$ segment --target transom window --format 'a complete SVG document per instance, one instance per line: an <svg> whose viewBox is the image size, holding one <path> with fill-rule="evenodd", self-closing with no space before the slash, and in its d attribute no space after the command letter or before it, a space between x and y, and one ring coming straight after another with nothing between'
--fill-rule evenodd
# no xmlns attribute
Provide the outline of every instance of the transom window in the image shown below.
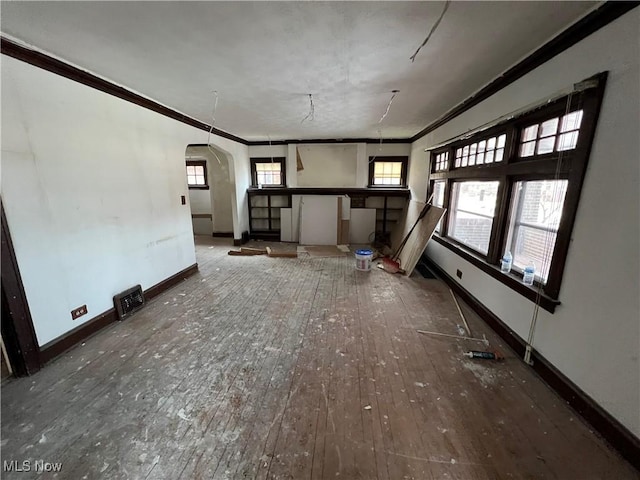
<svg viewBox="0 0 640 480"><path fill-rule="evenodd" d="M445 171L448 169L449 157L449 152L447 151L436 155L435 164L435 171Z"/></svg>
<svg viewBox="0 0 640 480"><path fill-rule="evenodd" d="M206 160L191 160L186 162L187 183L189 188L202 189L208 188Z"/></svg>
<svg viewBox="0 0 640 480"><path fill-rule="evenodd" d="M583 114L583 110L578 110L565 115L561 117L556 117L527 127L522 130L520 145L520 157L528 157L560 151L569 150L576 148Z"/></svg>
<svg viewBox="0 0 640 480"><path fill-rule="evenodd" d="M455 153L455 166L456 168L500 162L503 160L506 140L506 133L476 142L471 143L462 147L456 148Z"/></svg>
<svg viewBox="0 0 640 480"><path fill-rule="evenodd" d="M588 80L589 88L543 104L529 112L516 115L468 138L456 140L431 152L431 168L429 191L434 196L433 204L443 206L447 211L434 239L506 285L552 312L559 296L562 276L568 253L582 185L601 101L606 77L605 72ZM533 288L522 283L523 269L531 264L535 265L535 280ZM510 273L500 272L500 260L507 251L514 257ZM454 159L453 164L444 162L447 152Z"/></svg>
<svg viewBox="0 0 640 480"><path fill-rule="evenodd" d="M406 176L408 157L371 157L369 161L369 186L377 186L402 187L406 186Z"/></svg>
<svg viewBox="0 0 640 480"><path fill-rule="evenodd" d="M252 185L256 187L269 186L285 186L285 161L284 157L275 157L273 158L251 158L252 178Z"/></svg>

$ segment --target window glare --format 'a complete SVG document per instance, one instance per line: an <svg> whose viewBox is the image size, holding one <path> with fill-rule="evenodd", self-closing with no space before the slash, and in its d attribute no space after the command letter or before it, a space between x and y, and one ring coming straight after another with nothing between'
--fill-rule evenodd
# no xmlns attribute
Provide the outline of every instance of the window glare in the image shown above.
<svg viewBox="0 0 640 480"><path fill-rule="evenodd" d="M449 235L460 242L475 249L484 254L488 252L489 243L495 210L499 181L468 181L466 182L457 182L453 184L452 202L453 206L450 210Z"/></svg>
<svg viewBox="0 0 640 480"><path fill-rule="evenodd" d="M507 245L513 256L513 264L516 270L521 270L532 260L536 267L536 274L542 281L546 282L560 222L568 184L568 180L541 180L537 181L515 182L507 241Z"/></svg>

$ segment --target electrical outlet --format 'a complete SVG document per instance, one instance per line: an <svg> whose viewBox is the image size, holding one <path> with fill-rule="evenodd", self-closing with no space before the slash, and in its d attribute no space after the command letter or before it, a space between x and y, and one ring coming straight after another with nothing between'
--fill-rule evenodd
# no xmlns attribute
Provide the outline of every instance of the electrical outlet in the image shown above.
<svg viewBox="0 0 640 480"><path fill-rule="evenodd" d="M186 205L186 197L185 195L181 195L181 203L182 205Z"/></svg>
<svg viewBox="0 0 640 480"><path fill-rule="evenodd" d="M463 275L461 270L457 269L456 271L456 275L459 279L463 279L462 278Z"/></svg>
<svg viewBox="0 0 640 480"><path fill-rule="evenodd" d="M88 313L86 304L71 311L72 320L74 320Z"/></svg>

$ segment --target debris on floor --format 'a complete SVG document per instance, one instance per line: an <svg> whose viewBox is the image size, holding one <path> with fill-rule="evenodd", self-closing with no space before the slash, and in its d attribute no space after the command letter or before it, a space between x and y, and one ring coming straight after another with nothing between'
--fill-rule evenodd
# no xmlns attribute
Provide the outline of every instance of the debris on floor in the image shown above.
<svg viewBox="0 0 640 480"><path fill-rule="evenodd" d="M265 255L268 253L266 249L244 247L239 250L230 250L227 255L238 256L244 256Z"/></svg>
<svg viewBox="0 0 640 480"><path fill-rule="evenodd" d="M286 258L296 258L298 257L298 253L293 251L275 251L269 247L266 247L266 252L269 257Z"/></svg>
<svg viewBox="0 0 640 480"><path fill-rule="evenodd" d="M495 351L473 351L465 352L462 354L470 358L475 358L493 360L503 360L504 356L498 351L494 350Z"/></svg>

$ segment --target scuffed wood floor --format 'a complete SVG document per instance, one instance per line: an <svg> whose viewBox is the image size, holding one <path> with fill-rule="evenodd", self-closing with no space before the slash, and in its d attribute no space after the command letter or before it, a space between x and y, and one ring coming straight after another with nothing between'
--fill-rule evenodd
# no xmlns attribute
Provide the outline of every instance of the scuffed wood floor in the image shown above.
<svg viewBox="0 0 640 480"><path fill-rule="evenodd" d="M2 478L129 479L489 479L637 479L637 473L599 438L463 304L473 335L486 335L508 358L500 363L467 359L461 352L481 346L471 341L419 335L416 328L454 334L460 320L446 285L439 281L388 274L376 269L368 273L355 271L353 258L298 258L228 257L229 243L207 238L196 239L200 272L157 298L130 319L111 326L53 362L33 377L14 380L2 386L2 461L40 460L64 463L60 474L4 473Z"/></svg>

